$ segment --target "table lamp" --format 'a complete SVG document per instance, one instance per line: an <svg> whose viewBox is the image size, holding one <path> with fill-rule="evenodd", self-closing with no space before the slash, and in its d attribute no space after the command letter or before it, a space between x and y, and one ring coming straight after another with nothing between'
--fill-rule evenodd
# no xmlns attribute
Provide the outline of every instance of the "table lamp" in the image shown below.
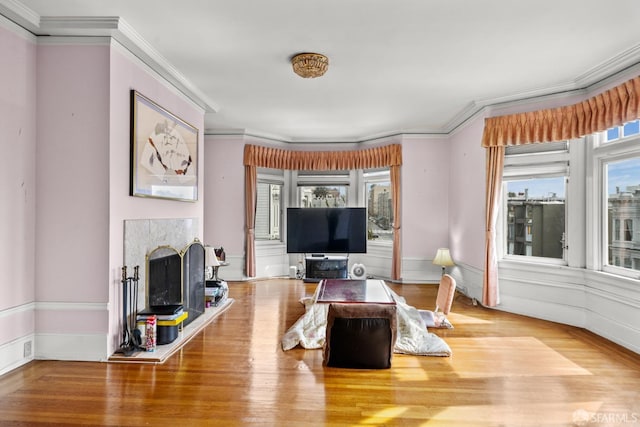
<svg viewBox="0 0 640 427"><path fill-rule="evenodd" d="M220 263L215 253L214 247L206 246L205 249L205 256L206 280L213 280L214 276L214 268L220 266Z"/></svg>
<svg viewBox="0 0 640 427"><path fill-rule="evenodd" d="M438 265L442 267L442 275L446 274L445 273L445 267L455 265L451 257L450 252L448 248L439 248L433 260L433 264Z"/></svg>

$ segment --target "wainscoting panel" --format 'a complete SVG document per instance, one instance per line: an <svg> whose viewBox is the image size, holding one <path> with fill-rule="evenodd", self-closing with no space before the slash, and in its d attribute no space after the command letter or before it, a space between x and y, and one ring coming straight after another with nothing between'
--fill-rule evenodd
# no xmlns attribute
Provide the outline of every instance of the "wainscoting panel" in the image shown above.
<svg viewBox="0 0 640 427"><path fill-rule="evenodd" d="M256 277L283 277L288 276L290 258L286 251L286 245L275 243L276 244L256 244Z"/></svg>

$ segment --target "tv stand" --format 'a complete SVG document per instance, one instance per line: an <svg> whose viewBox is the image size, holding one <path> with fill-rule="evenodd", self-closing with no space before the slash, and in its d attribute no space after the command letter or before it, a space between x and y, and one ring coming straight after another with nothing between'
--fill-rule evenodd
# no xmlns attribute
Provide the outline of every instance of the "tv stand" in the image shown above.
<svg viewBox="0 0 640 427"><path fill-rule="evenodd" d="M306 272L304 282L317 282L323 279L348 279L348 257L344 256L325 256L323 257L311 256L305 258L305 266Z"/></svg>

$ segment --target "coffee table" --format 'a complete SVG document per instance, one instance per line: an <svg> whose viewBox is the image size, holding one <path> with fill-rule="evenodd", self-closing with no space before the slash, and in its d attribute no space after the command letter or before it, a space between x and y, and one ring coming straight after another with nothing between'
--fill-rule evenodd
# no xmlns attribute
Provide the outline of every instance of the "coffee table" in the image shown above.
<svg viewBox="0 0 640 427"><path fill-rule="evenodd" d="M396 304L391 296L383 280L372 279L362 280L338 279L325 279L320 282L316 303L358 303L381 304Z"/></svg>

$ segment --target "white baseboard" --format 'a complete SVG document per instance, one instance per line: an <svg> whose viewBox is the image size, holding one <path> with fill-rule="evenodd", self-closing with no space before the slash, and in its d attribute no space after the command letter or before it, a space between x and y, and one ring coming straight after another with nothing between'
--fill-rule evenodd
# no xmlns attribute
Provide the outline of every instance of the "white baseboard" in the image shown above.
<svg viewBox="0 0 640 427"><path fill-rule="evenodd" d="M109 355L107 345L108 339L107 334L36 334L35 339L37 344L35 355L35 359L46 360L94 361L106 361Z"/></svg>
<svg viewBox="0 0 640 427"><path fill-rule="evenodd" d="M1 346L0 347L0 376L29 362L34 360L35 340L33 335L29 335L7 343Z"/></svg>

